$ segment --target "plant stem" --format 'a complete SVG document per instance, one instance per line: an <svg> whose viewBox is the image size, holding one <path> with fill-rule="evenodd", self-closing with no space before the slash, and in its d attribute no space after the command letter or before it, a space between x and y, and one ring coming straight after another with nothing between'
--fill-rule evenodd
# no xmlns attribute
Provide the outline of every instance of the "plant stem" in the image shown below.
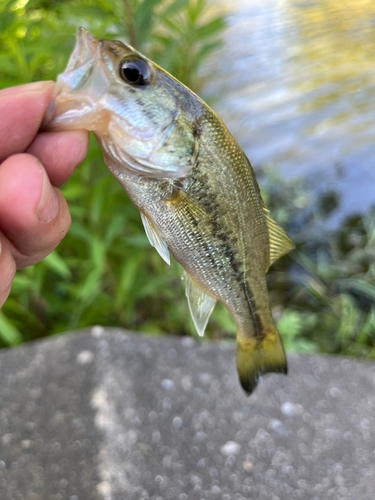
<svg viewBox="0 0 375 500"><path fill-rule="evenodd" d="M136 29L134 21L134 14L131 3L131 0L124 0L124 6L126 17L126 22L129 39L130 44L135 48L137 48L138 43Z"/></svg>

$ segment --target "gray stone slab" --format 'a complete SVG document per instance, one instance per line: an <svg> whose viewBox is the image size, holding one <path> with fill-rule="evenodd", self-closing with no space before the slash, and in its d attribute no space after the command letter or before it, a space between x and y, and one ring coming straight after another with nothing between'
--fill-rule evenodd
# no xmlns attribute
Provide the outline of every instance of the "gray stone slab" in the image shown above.
<svg viewBox="0 0 375 500"><path fill-rule="evenodd" d="M375 365L357 360L319 356L289 355L289 376L273 375L265 378L251 397L247 398L240 389L235 371L233 345L196 342L192 339L158 338L95 326L90 330L0 352L0 499L5 500L241 500L249 499L274 500L304 499L373 500L375 496Z"/></svg>

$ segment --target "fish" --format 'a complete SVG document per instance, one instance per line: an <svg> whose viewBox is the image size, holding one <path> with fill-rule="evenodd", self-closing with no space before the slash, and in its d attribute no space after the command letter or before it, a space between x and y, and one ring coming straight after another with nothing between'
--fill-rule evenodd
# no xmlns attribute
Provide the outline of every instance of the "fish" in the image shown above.
<svg viewBox="0 0 375 500"><path fill-rule="evenodd" d="M280 336L271 314L265 275L271 264L293 248L292 241L270 216L262 198L254 171L247 157L222 121L206 103L171 75L132 47L120 41L98 39L82 27L76 33L76 44L64 72L58 76L53 96L45 117L43 128L50 131L85 129L93 132L102 149L105 163L139 211L147 237L168 265L171 255L184 268L185 289L191 315L198 333L202 336L215 303L219 301L227 308L236 326L236 362L239 379L246 394L250 395L257 385L259 378L268 372L287 373L287 361Z"/></svg>

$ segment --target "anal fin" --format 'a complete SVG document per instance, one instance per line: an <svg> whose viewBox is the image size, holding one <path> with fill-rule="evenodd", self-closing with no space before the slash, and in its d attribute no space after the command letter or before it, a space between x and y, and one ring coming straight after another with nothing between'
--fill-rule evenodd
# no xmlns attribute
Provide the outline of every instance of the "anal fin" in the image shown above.
<svg viewBox="0 0 375 500"><path fill-rule="evenodd" d="M141 212L141 218L146 234L151 245L157 250L159 254L166 263L170 266L170 257L168 247L166 243L160 235L159 232L152 222Z"/></svg>
<svg viewBox="0 0 375 500"><path fill-rule="evenodd" d="M195 326L199 335L203 337L208 320L217 300L212 298L203 291L192 279L185 271L182 277L186 279L186 287L185 291L188 301L190 312Z"/></svg>

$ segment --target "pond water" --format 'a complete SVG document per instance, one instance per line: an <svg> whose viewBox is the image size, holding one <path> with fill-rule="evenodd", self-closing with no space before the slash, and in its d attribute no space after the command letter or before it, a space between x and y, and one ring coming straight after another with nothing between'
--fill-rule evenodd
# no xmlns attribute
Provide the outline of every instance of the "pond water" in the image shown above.
<svg viewBox="0 0 375 500"><path fill-rule="evenodd" d="M202 94L207 98L218 96L211 104L243 148L255 168L269 163L283 177L307 177L311 186L320 191L335 190L340 194L339 218L351 212L365 212L375 201L375 0L231 0L230 11L226 10L228 27L224 35L224 45L210 60L205 69L206 81ZM227 3L215 2L215 8L225 10Z"/></svg>

